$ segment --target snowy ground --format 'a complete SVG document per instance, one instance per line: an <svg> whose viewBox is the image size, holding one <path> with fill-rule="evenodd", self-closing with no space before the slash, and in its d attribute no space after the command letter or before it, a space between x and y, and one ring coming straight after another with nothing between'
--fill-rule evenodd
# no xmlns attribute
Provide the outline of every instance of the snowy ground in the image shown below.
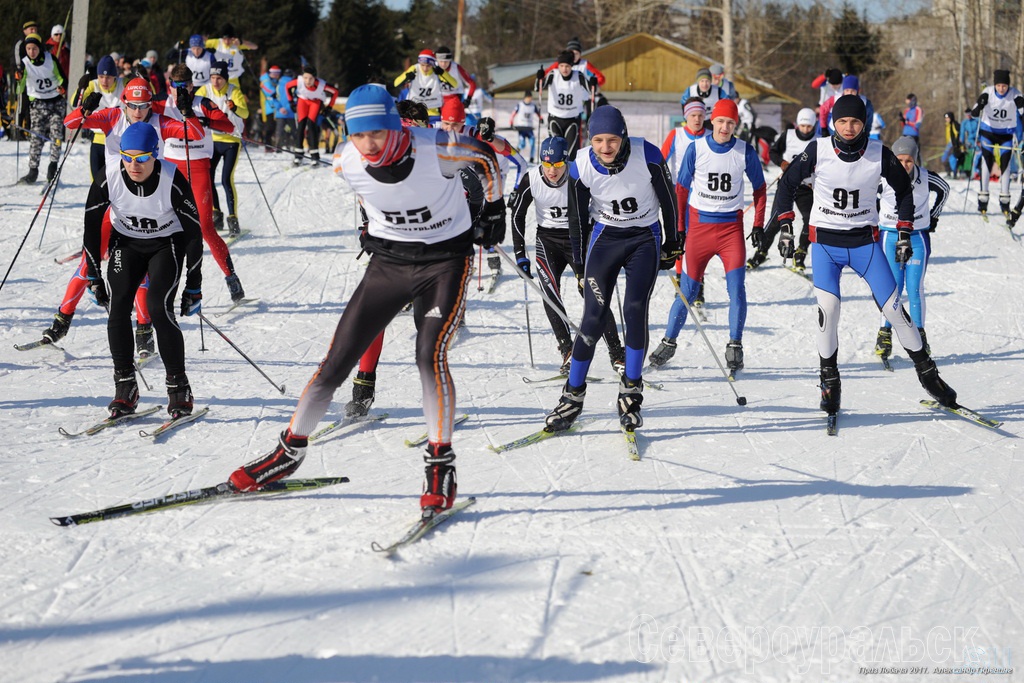
<svg viewBox="0 0 1024 683"><path fill-rule="evenodd" d="M615 386L603 347L593 368L608 381L590 386L583 432L498 456L485 448L532 432L557 400L558 385L525 385L520 378L550 376L557 363L554 340L532 290L530 308L536 369L529 368L522 285L508 274L494 295L471 291L467 328L451 353L461 409L472 417L456 434L461 494L479 496L477 505L392 562L370 551L370 542L394 540L417 515L422 458L402 442L422 431L409 315L391 325L382 358L375 409L391 413L386 421L312 447L299 475L347 474L352 482L314 493L193 507L67 529L54 527L47 518L217 483L243 462L273 446L363 270L355 255L351 194L326 171L293 171L281 155L251 154L284 236L278 236L245 158L237 170L242 225L254 231L232 250L243 284L260 303L247 313L213 318L229 299L213 260L207 258L204 310L275 382L288 386L284 397L207 328L204 354L196 323L184 322L193 390L210 415L155 444L136 435L154 419L73 441L58 436L57 427L82 428L101 417L113 390L103 314L85 298L64 345L68 353L14 351L12 344L34 340L49 323L74 266L52 261L79 244L88 166L84 143L72 152L41 246L38 220L0 296L0 464L0 682L82 681L183 683L377 681L848 681L861 678L861 667L924 667L925 674L877 674L871 680L974 680L981 676L938 673L966 665L1019 667L1024 625L1020 428L1024 397L1024 311L1020 303L1024 250L997 221L962 213L964 181L958 181L938 231L928 281L928 334L943 375L967 405L1007 423L997 432L919 406L924 393L901 350L887 374L871 352L879 319L864 284L846 276L840 352L844 397L840 436L826 437L818 400L812 286L771 261L748 278L746 365L736 387L750 402L740 408L696 330L687 324L675 362L655 375L666 390L646 392L642 462L627 461L614 414ZM15 186L14 143L0 142L0 265L6 270L40 201L38 190ZM728 338L724 278L717 260L708 277L709 335L720 355ZM651 305L652 344L660 338L673 291L664 278ZM144 404L163 402L160 361L148 366Z"/></svg>

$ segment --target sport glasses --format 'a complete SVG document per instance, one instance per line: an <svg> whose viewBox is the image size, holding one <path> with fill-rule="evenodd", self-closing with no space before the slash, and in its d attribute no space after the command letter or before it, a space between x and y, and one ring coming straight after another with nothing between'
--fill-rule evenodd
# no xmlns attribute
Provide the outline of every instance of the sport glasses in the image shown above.
<svg viewBox="0 0 1024 683"><path fill-rule="evenodd" d="M150 102L135 103L129 102L125 102L126 106L131 109L136 110L142 110L152 107Z"/></svg>
<svg viewBox="0 0 1024 683"><path fill-rule="evenodd" d="M547 168L560 168L566 166L566 161L551 162L543 161L541 163L542 167Z"/></svg>
<svg viewBox="0 0 1024 683"><path fill-rule="evenodd" d="M172 88L176 89L182 87L187 87L193 83L190 81L178 81L172 80L170 83Z"/></svg>
<svg viewBox="0 0 1024 683"><path fill-rule="evenodd" d="M134 155L121 150L120 155L122 160L126 163L137 162L135 163L144 164L151 160L154 156L155 152L145 152Z"/></svg>

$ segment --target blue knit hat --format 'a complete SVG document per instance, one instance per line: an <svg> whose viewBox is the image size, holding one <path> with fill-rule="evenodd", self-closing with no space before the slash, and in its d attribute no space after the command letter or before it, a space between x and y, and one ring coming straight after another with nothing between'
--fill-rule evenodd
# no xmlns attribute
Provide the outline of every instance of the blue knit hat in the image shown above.
<svg viewBox="0 0 1024 683"><path fill-rule="evenodd" d="M592 139L595 135L606 134L612 134L623 138L627 137L627 130L625 121L620 111L612 105L605 105L596 108L591 116L589 124L589 134Z"/></svg>
<svg viewBox="0 0 1024 683"><path fill-rule="evenodd" d="M366 84L355 89L349 96L345 106L345 122L349 134L378 130L401 130L402 126L394 99L383 86L376 84Z"/></svg>
<svg viewBox="0 0 1024 683"><path fill-rule="evenodd" d="M193 34L189 40L189 47L204 47L204 42L203 37L199 34Z"/></svg>
<svg viewBox="0 0 1024 683"><path fill-rule="evenodd" d="M97 68L97 75L115 76L119 74L114 61L110 55L106 55L100 59Z"/></svg>
<svg viewBox="0 0 1024 683"><path fill-rule="evenodd" d="M540 161L548 163L556 163L562 161L566 161L568 156L567 151L567 142L563 137L557 136L546 138L540 145Z"/></svg>
<svg viewBox="0 0 1024 683"><path fill-rule="evenodd" d="M859 79L856 75L848 75L843 78L842 85L842 90L851 89L858 91L860 90Z"/></svg>
<svg viewBox="0 0 1024 683"><path fill-rule="evenodd" d="M159 138L154 128L150 123L144 122L138 122L129 126L122 135L119 148L123 151L130 150L136 150L144 152L156 152L159 144Z"/></svg>

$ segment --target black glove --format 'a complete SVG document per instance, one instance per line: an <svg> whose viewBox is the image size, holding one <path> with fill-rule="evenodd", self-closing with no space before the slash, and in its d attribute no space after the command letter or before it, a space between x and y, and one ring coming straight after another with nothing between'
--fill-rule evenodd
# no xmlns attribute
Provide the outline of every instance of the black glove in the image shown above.
<svg viewBox="0 0 1024 683"><path fill-rule="evenodd" d="M433 72L437 75L439 76L445 73L444 69L438 65L434 65L433 68Z"/></svg>
<svg viewBox="0 0 1024 683"><path fill-rule="evenodd" d="M296 99L290 100L289 103L290 109L291 109L293 113L297 112L297 97Z"/></svg>
<svg viewBox="0 0 1024 683"><path fill-rule="evenodd" d="M183 115L187 117L186 111L191 112L192 110L193 96L186 85L181 85L176 90L176 106Z"/></svg>
<svg viewBox="0 0 1024 683"><path fill-rule="evenodd" d="M517 266L524 272L526 276L532 279L531 269L531 265L529 259L524 257L519 257L516 262Z"/></svg>
<svg viewBox="0 0 1024 683"><path fill-rule="evenodd" d="M544 70L541 68L539 68L536 73L536 79L538 83L542 82L544 80L545 74Z"/></svg>
<svg viewBox="0 0 1024 683"><path fill-rule="evenodd" d="M506 219L505 204L503 199L491 202L486 202L477 223L474 236L474 243L488 248L501 243L505 237L506 225Z"/></svg>
<svg viewBox="0 0 1024 683"><path fill-rule="evenodd" d="M779 252L783 259L793 258L795 251L795 243L793 229L793 225L791 220L780 221Z"/></svg>
<svg viewBox="0 0 1024 683"><path fill-rule="evenodd" d="M673 268L677 260L683 253L683 243L678 241L668 241L661 246L659 268L661 270L668 270Z"/></svg>
<svg viewBox="0 0 1024 683"><path fill-rule="evenodd" d="M509 195L507 202L507 206L512 207L516 206L519 198L519 193L518 189L514 189Z"/></svg>
<svg viewBox="0 0 1024 683"><path fill-rule="evenodd" d="M598 85L598 81L596 76L591 76L588 80L588 86L591 91L596 91Z"/></svg>
<svg viewBox="0 0 1024 683"><path fill-rule="evenodd" d="M765 233L763 227L757 226L753 226L750 238L753 248L758 251L762 250L762 249L765 244Z"/></svg>
<svg viewBox="0 0 1024 683"><path fill-rule="evenodd" d="M933 232L936 230L938 223L939 217L935 216L930 218L930 223L929 232Z"/></svg>
<svg viewBox="0 0 1024 683"><path fill-rule="evenodd" d="M85 98L81 106L83 116L87 116L96 111L101 103L102 98L99 92L93 92Z"/></svg>
<svg viewBox="0 0 1024 683"><path fill-rule="evenodd" d="M495 123L493 119L489 117L482 117L479 121L477 128L481 138L485 141L489 142L493 142L495 134Z"/></svg>
<svg viewBox="0 0 1024 683"><path fill-rule="evenodd" d="M185 289L182 294L180 313L183 316L190 316L199 313L201 309L202 294L200 289Z"/></svg>
<svg viewBox="0 0 1024 683"><path fill-rule="evenodd" d="M988 94L983 92L978 98L977 102L975 106L972 110L972 117L977 117L988 103Z"/></svg>
<svg viewBox="0 0 1024 683"><path fill-rule="evenodd" d="M110 302L110 297L106 287L105 283L101 278L90 279L88 287L92 298L96 304L108 309Z"/></svg>
<svg viewBox="0 0 1024 683"><path fill-rule="evenodd" d="M895 259L898 264L906 264L913 257L913 251L910 240L910 232L905 230L900 230L898 233L898 239L895 248Z"/></svg>

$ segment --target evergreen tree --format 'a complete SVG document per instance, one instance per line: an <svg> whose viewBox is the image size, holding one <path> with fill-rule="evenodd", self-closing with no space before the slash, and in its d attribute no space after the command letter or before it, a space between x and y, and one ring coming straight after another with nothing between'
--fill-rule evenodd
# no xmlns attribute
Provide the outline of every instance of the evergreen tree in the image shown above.
<svg viewBox="0 0 1024 683"><path fill-rule="evenodd" d="M336 83L342 95L346 95L353 89L368 82L390 83L400 70L402 56L395 28L396 14L387 9L379 0L334 0L329 14L322 23L318 43L319 47L318 56L320 76L332 83Z"/></svg>
<svg viewBox="0 0 1024 683"><path fill-rule="evenodd" d="M840 16L832 30L833 49L845 73L863 75L876 61L876 56L880 48L880 38L871 28L865 18L860 17L850 5L844 4Z"/></svg>

